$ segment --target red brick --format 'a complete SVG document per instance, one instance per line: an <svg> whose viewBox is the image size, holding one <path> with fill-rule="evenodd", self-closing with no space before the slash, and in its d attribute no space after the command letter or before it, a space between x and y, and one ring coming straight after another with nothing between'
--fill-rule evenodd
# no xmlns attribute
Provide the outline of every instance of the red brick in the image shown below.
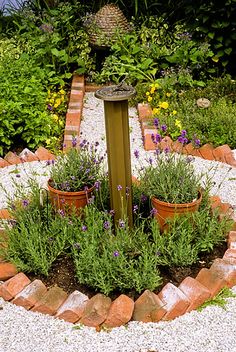
<svg viewBox="0 0 236 352"><path fill-rule="evenodd" d="M134 307L134 301L126 295L122 294L112 302L112 303L109 310L108 315L103 325L109 328L116 327L123 325L130 321L131 318L133 313Z"/></svg>
<svg viewBox="0 0 236 352"><path fill-rule="evenodd" d="M201 269L196 278L197 282L198 281L208 289L211 293L211 297L214 297L222 288L227 286L227 282L226 281L219 272L207 269L208 268L205 268Z"/></svg>
<svg viewBox="0 0 236 352"><path fill-rule="evenodd" d="M226 144L227 145L223 145L218 147L214 149L213 154L215 158L215 160L223 162L226 162L226 160L225 156L230 153L231 153L231 151L230 147Z"/></svg>
<svg viewBox="0 0 236 352"><path fill-rule="evenodd" d="M57 312L58 308L62 305L67 298L67 294L64 290L59 287L55 287L50 288L41 298L35 305L31 310L34 311L39 312L44 314L53 315Z"/></svg>
<svg viewBox="0 0 236 352"><path fill-rule="evenodd" d="M85 80L83 75L74 75L72 81L72 89L79 89L83 91L85 90Z"/></svg>
<svg viewBox="0 0 236 352"><path fill-rule="evenodd" d="M184 151L183 149L184 154L193 155L193 157L196 153L196 149L193 145L192 143L189 143L184 146ZM198 155L199 157L199 154Z"/></svg>
<svg viewBox="0 0 236 352"><path fill-rule="evenodd" d="M230 152L225 154L225 159L226 163L234 167L236 167L236 158L235 160L234 155L232 151Z"/></svg>
<svg viewBox="0 0 236 352"><path fill-rule="evenodd" d="M186 296L184 295L182 291L172 284L168 282L164 287L158 295L158 296L163 303L164 303L164 307L167 311L162 320L171 320L175 318L184 314L187 310L190 304L190 302Z"/></svg>
<svg viewBox="0 0 236 352"><path fill-rule="evenodd" d="M71 92L69 101L70 103L77 102L81 102L82 104L84 95L83 91L75 90L71 90Z"/></svg>
<svg viewBox="0 0 236 352"><path fill-rule="evenodd" d="M2 158L0 158L0 168L7 167L5 166L10 166L11 164Z"/></svg>
<svg viewBox="0 0 236 352"><path fill-rule="evenodd" d="M28 285L29 285L31 281L30 280L24 273L20 272L11 278L6 281L1 285L0 286L0 297L1 297L5 300L10 300L13 298L20 292Z"/></svg>
<svg viewBox="0 0 236 352"><path fill-rule="evenodd" d="M172 151L172 147L173 143L172 139L168 136L165 136L159 144L159 148L162 150L165 150L167 148L170 150L168 151Z"/></svg>
<svg viewBox="0 0 236 352"><path fill-rule="evenodd" d="M8 210L9 209L0 209L0 219L11 219L12 218Z"/></svg>
<svg viewBox="0 0 236 352"><path fill-rule="evenodd" d="M202 304L208 299L212 296L209 290L199 282L193 278L191 277L186 277L179 286L179 289L183 292L190 302L190 304L188 308L187 307L187 312L188 312L197 308Z"/></svg>
<svg viewBox="0 0 236 352"><path fill-rule="evenodd" d="M92 327L97 327L105 321L107 317L111 304L111 299L102 294L98 293L89 300L85 308L81 318L79 321L82 324Z"/></svg>
<svg viewBox="0 0 236 352"><path fill-rule="evenodd" d="M174 141L172 145L172 147L173 151L179 153L183 153L184 146L183 145L183 144L178 141Z"/></svg>
<svg viewBox="0 0 236 352"><path fill-rule="evenodd" d="M232 258L236 260L236 242L230 242L234 244L234 247L227 249L223 257L223 259Z"/></svg>
<svg viewBox="0 0 236 352"><path fill-rule="evenodd" d="M18 273L18 271L15 265L11 263L7 262L0 262L0 280L1 280L5 281L14 276Z"/></svg>
<svg viewBox="0 0 236 352"><path fill-rule="evenodd" d="M154 129L145 129L144 132L143 141L144 139L144 148L146 151L150 150L154 150L158 147L157 146L154 142L153 144L152 138L152 134L156 135L156 130Z"/></svg>
<svg viewBox="0 0 236 352"><path fill-rule="evenodd" d="M87 296L77 290L72 293L69 296L66 300L59 308L55 316L68 322L74 323L78 321L81 317L85 307L89 299Z"/></svg>
<svg viewBox="0 0 236 352"><path fill-rule="evenodd" d="M12 152L8 152L4 158L8 163L13 164L21 164L22 162L21 158L16 155L16 154Z"/></svg>
<svg viewBox="0 0 236 352"><path fill-rule="evenodd" d="M230 242L229 249L236 249L236 241L232 242L234 241Z"/></svg>
<svg viewBox="0 0 236 352"><path fill-rule="evenodd" d="M236 283L236 259L232 258L222 259L218 258L216 259L215 259L210 269L210 271L216 272L227 282L227 286L230 287L234 286Z"/></svg>
<svg viewBox="0 0 236 352"><path fill-rule="evenodd" d="M198 149L202 157L203 158L207 160L215 160L215 158L213 154L214 148L211 144L206 144L204 145Z"/></svg>
<svg viewBox="0 0 236 352"><path fill-rule="evenodd" d="M46 286L45 286L41 280L36 279L27 286L19 293L16 295L12 302L16 305L21 306L28 310L36 304L42 297L46 292L47 290Z"/></svg>
<svg viewBox="0 0 236 352"><path fill-rule="evenodd" d="M162 318L166 313L167 312L163 306L164 306L164 304L158 296L152 292L148 290L145 290L143 294L136 300L134 306L134 310L132 320L146 322L157 322L162 319Z"/></svg>
<svg viewBox="0 0 236 352"><path fill-rule="evenodd" d="M23 159L26 162L37 161L38 159L36 155L31 151L29 149L25 148L19 155L19 157Z"/></svg>
<svg viewBox="0 0 236 352"><path fill-rule="evenodd" d="M38 159L42 161L45 160L55 160L55 155L53 154L45 148L44 147L40 147L36 150L35 154Z"/></svg>
<svg viewBox="0 0 236 352"><path fill-rule="evenodd" d="M145 119L143 118L151 117L152 115L152 110L150 106L148 105L150 104L140 103L139 103L137 108L138 110L138 115L140 120Z"/></svg>

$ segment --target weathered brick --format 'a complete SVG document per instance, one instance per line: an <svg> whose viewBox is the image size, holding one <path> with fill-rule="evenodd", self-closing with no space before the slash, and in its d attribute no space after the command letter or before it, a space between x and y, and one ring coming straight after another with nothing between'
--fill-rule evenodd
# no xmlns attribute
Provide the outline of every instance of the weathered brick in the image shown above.
<svg viewBox="0 0 236 352"><path fill-rule="evenodd" d="M158 296L163 303L164 305L165 310L167 311L165 315L163 316L162 320L171 320L175 318L184 314L187 310L190 304L190 302L183 292L171 283L167 283L158 295Z"/></svg>
<svg viewBox="0 0 236 352"><path fill-rule="evenodd" d="M227 249L223 257L223 259L232 258L236 260L236 242L232 242L230 243L235 245L231 248Z"/></svg>
<svg viewBox="0 0 236 352"><path fill-rule="evenodd" d="M10 166L11 164L2 158L0 158L0 168L7 167L5 166Z"/></svg>
<svg viewBox="0 0 236 352"><path fill-rule="evenodd" d="M62 305L67 298L67 294L64 290L59 287L52 287L43 295L31 310L34 311L39 312L44 314L53 315L57 312L58 308Z"/></svg>
<svg viewBox="0 0 236 352"><path fill-rule="evenodd" d="M0 297L7 301L12 299L28 285L29 285L31 281L30 280L24 273L20 272L14 276L3 283L0 287Z"/></svg>
<svg viewBox="0 0 236 352"><path fill-rule="evenodd" d="M0 219L11 219L11 216L8 209L0 209Z"/></svg>
<svg viewBox="0 0 236 352"><path fill-rule="evenodd" d="M11 263L7 262L0 262L0 280L1 280L5 281L14 276L18 273L18 271L15 265Z"/></svg>
<svg viewBox="0 0 236 352"><path fill-rule="evenodd" d="M228 239L227 242L229 248L232 242L236 242L236 231L230 231L228 235Z"/></svg>
<svg viewBox="0 0 236 352"><path fill-rule="evenodd" d="M152 292L148 290L145 290L143 294L136 300L134 306L134 310L132 320L140 321L145 322L156 322L162 319L162 318L166 313L167 312L162 301L157 295Z"/></svg>
<svg viewBox="0 0 236 352"><path fill-rule="evenodd" d="M201 155L201 157L207 160L215 160L215 158L213 154L214 148L211 144L207 144L203 145L203 146L199 148L199 151Z"/></svg>
<svg viewBox="0 0 236 352"><path fill-rule="evenodd" d="M162 150L164 150L169 149L167 150L172 151L172 147L173 143L172 139L168 136L165 136L159 144L159 148Z"/></svg>
<svg viewBox="0 0 236 352"><path fill-rule="evenodd" d="M79 321L82 324L92 327L97 327L105 321L107 317L109 309L111 305L111 299L102 294L98 293L89 300L85 308L81 318Z"/></svg>
<svg viewBox="0 0 236 352"><path fill-rule="evenodd" d="M76 290L72 293L69 296L66 300L59 308L55 316L66 321L73 323L77 322L81 317L85 307L89 299L86 295Z"/></svg>
<svg viewBox="0 0 236 352"><path fill-rule="evenodd" d="M137 108L138 110L138 115L140 120L145 119L143 118L151 117L152 115L152 110L149 104L145 104L139 103Z"/></svg>
<svg viewBox="0 0 236 352"><path fill-rule="evenodd" d="M236 283L236 260L233 258L222 259L218 258L216 259L215 259L210 269L210 271L216 272L227 282L227 286L230 287L234 286Z"/></svg>
<svg viewBox="0 0 236 352"><path fill-rule="evenodd" d="M187 312L191 312L190 311L195 309L198 307L208 299L212 296L209 290L198 281L195 279L191 277L186 277L181 283L178 288L183 292L190 302L190 304L188 308L187 307Z"/></svg>
<svg viewBox="0 0 236 352"><path fill-rule="evenodd" d="M227 145L223 145L218 147L213 150L213 154L215 158L215 160L223 162L226 162L226 158L224 157L228 154L232 152L231 151L230 147L226 144Z"/></svg>
<svg viewBox="0 0 236 352"><path fill-rule="evenodd" d="M38 157L31 151L29 149L25 148L19 155L20 158L26 162L38 161Z"/></svg>
<svg viewBox="0 0 236 352"><path fill-rule="evenodd" d="M39 147L35 152L36 157L40 160L42 161L47 160L55 160L55 155L53 154L45 148L43 147Z"/></svg>
<svg viewBox="0 0 236 352"><path fill-rule="evenodd" d="M112 302L112 303L109 310L108 315L103 325L109 328L116 327L123 325L130 321L134 308L134 301L126 295L122 294Z"/></svg>
<svg viewBox="0 0 236 352"><path fill-rule="evenodd" d="M18 293L12 301L15 305L21 306L28 310L36 304L42 297L46 292L47 290L46 286L45 286L41 280L36 279L27 286L19 293Z"/></svg>
<svg viewBox="0 0 236 352"><path fill-rule="evenodd" d="M208 289L211 293L211 297L213 297L223 288L227 286L227 282L226 281L219 272L207 269L208 268L205 268L201 269L196 278L197 282L198 281Z"/></svg>
<svg viewBox="0 0 236 352"><path fill-rule="evenodd" d="M16 155L16 154L12 152L8 152L4 158L9 164L20 164L22 163L22 159Z"/></svg>
<svg viewBox="0 0 236 352"><path fill-rule="evenodd" d="M152 138L152 134L156 135L156 130L154 129L145 129L144 132L143 141L144 145L144 149L147 151L150 150L154 150L158 147L157 146L154 142L153 144Z"/></svg>

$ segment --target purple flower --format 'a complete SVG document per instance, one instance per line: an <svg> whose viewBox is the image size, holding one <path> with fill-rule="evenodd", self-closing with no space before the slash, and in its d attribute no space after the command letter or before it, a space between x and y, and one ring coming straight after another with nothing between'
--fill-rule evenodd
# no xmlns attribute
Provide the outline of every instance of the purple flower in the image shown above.
<svg viewBox="0 0 236 352"><path fill-rule="evenodd" d="M120 228L124 228L125 226L125 221L121 219L119 219L119 223L118 223Z"/></svg>
<svg viewBox="0 0 236 352"><path fill-rule="evenodd" d="M104 229L109 230L110 228L110 222L109 221L105 221L103 225Z"/></svg>
<svg viewBox="0 0 236 352"><path fill-rule="evenodd" d="M168 146L164 148L164 153L166 154L170 153L170 148Z"/></svg>
<svg viewBox="0 0 236 352"><path fill-rule="evenodd" d="M195 137L194 141L193 141L195 146L198 147L199 147L201 143L200 144L200 139L196 138Z"/></svg>
<svg viewBox="0 0 236 352"><path fill-rule="evenodd" d="M155 136L152 132L151 137L151 139L153 143L156 143Z"/></svg>
<svg viewBox="0 0 236 352"><path fill-rule="evenodd" d="M159 156L161 152L160 149L157 148L155 151L155 153L158 157Z"/></svg>
<svg viewBox="0 0 236 352"><path fill-rule="evenodd" d="M101 182L100 181L96 181L94 184L96 190L98 191L99 190L101 186Z"/></svg>
<svg viewBox="0 0 236 352"><path fill-rule="evenodd" d="M186 158L186 163L191 163L194 159L195 158L189 156L187 157Z"/></svg>
<svg viewBox="0 0 236 352"><path fill-rule="evenodd" d="M119 256L119 252L118 251L114 251L113 254L114 257L118 257Z"/></svg>
<svg viewBox="0 0 236 352"><path fill-rule="evenodd" d="M134 205L133 208L133 212L136 213L138 209L138 205Z"/></svg>
<svg viewBox="0 0 236 352"><path fill-rule="evenodd" d="M72 139L71 143L73 148L75 148L77 145L77 138L76 137L72 137Z"/></svg>
<svg viewBox="0 0 236 352"><path fill-rule="evenodd" d="M29 201L25 199L25 200L22 201L22 205L25 207L27 207L29 205Z"/></svg>
<svg viewBox="0 0 236 352"><path fill-rule="evenodd" d="M159 119L158 118L154 118L154 125L158 130L159 124Z"/></svg>
<svg viewBox="0 0 236 352"><path fill-rule="evenodd" d="M187 131L186 130L182 130L181 132L181 136L184 137L186 137L187 133Z"/></svg>
<svg viewBox="0 0 236 352"><path fill-rule="evenodd" d="M157 212L158 211L154 208L152 208L150 212L150 216L154 216Z"/></svg>
<svg viewBox="0 0 236 352"><path fill-rule="evenodd" d="M46 166L52 165L51 164L51 160L47 160L46 162Z"/></svg>
<svg viewBox="0 0 236 352"><path fill-rule="evenodd" d="M139 156L139 151L137 150L134 151L134 155L138 160Z"/></svg>
<svg viewBox="0 0 236 352"><path fill-rule="evenodd" d="M65 214L64 210L60 209L59 208L58 213L62 218L63 216L64 218Z"/></svg>
<svg viewBox="0 0 236 352"><path fill-rule="evenodd" d="M167 130L167 126L164 124L162 125L161 126L161 130L164 132L168 131Z"/></svg>
<svg viewBox="0 0 236 352"><path fill-rule="evenodd" d="M141 196L141 202L143 203L147 201L147 196L143 194Z"/></svg>
<svg viewBox="0 0 236 352"><path fill-rule="evenodd" d="M160 134L156 134L155 138L157 143L160 143L162 139L161 135Z"/></svg>
<svg viewBox="0 0 236 352"><path fill-rule="evenodd" d="M117 188L118 191L121 191L122 190L122 186L120 185L118 185Z"/></svg>
<svg viewBox="0 0 236 352"><path fill-rule="evenodd" d="M150 157L148 161L149 161L150 165L154 164L153 163L153 159Z"/></svg>
<svg viewBox="0 0 236 352"><path fill-rule="evenodd" d="M81 229L83 232L87 231L87 226L86 225L82 225Z"/></svg>
<svg viewBox="0 0 236 352"><path fill-rule="evenodd" d="M47 107L51 112L53 108L52 107L49 103L47 106Z"/></svg>
<svg viewBox="0 0 236 352"><path fill-rule="evenodd" d="M115 210L111 209L113 210L110 210L109 214L112 216L116 215L115 214Z"/></svg>
<svg viewBox="0 0 236 352"><path fill-rule="evenodd" d="M179 142L184 145L184 144L188 143L188 139L186 137L180 136L179 135L178 140Z"/></svg>

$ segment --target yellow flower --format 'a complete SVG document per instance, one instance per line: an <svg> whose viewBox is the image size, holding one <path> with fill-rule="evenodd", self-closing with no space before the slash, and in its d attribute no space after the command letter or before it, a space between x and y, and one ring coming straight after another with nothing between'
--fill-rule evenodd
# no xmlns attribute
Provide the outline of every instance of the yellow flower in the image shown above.
<svg viewBox="0 0 236 352"><path fill-rule="evenodd" d="M156 88L154 87L153 86L150 90L150 93L153 94L155 92Z"/></svg>
<svg viewBox="0 0 236 352"><path fill-rule="evenodd" d="M148 100L147 98L148 102L150 102L152 101L152 97L150 96L148 96Z"/></svg>
<svg viewBox="0 0 236 352"><path fill-rule="evenodd" d="M66 94L64 93L66 92L62 89L58 92L62 95Z"/></svg>
<svg viewBox="0 0 236 352"><path fill-rule="evenodd" d="M55 106L56 107L58 107L61 103L61 99L59 98L58 97L55 101L54 107ZM56 106L56 105L57 105L58 106Z"/></svg>
<svg viewBox="0 0 236 352"><path fill-rule="evenodd" d="M176 119L175 122L175 126L179 128L181 131L182 129L182 124L180 120Z"/></svg>
<svg viewBox="0 0 236 352"><path fill-rule="evenodd" d="M50 139L47 139L46 142L47 145L50 145L51 141Z"/></svg>
<svg viewBox="0 0 236 352"><path fill-rule="evenodd" d="M55 121L58 121L59 118L57 114L53 114L52 116Z"/></svg>
<svg viewBox="0 0 236 352"><path fill-rule="evenodd" d="M146 93L146 96L149 96L150 94L150 92L148 90Z"/></svg>
<svg viewBox="0 0 236 352"><path fill-rule="evenodd" d="M175 111L174 109L172 112L173 115L176 115L177 113L176 109Z"/></svg>
<svg viewBox="0 0 236 352"><path fill-rule="evenodd" d="M153 112L154 115L159 115L160 113L160 109L158 108L153 108L152 112Z"/></svg>
<svg viewBox="0 0 236 352"><path fill-rule="evenodd" d="M60 126L63 126L64 124L62 120L60 120L59 123Z"/></svg>
<svg viewBox="0 0 236 352"><path fill-rule="evenodd" d="M169 103L167 102L161 102L160 104L159 102L159 107L164 109L168 109L169 105Z"/></svg>
<svg viewBox="0 0 236 352"><path fill-rule="evenodd" d="M154 84L155 88L159 88L161 86L157 83Z"/></svg>
<svg viewBox="0 0 236 352"><path fill-rule="evenodd" d="M166 94L167 97L170 97L172 94L168 92Z"/></svg>

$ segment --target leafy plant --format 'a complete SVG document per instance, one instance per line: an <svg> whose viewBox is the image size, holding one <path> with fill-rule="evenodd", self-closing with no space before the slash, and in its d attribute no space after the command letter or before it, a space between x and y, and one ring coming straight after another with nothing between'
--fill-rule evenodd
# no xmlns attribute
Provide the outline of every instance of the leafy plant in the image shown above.
<svg viewBox="0 0 236 352"><path fill-rule="evenodd" d="M196 310L201 311L205 308L212 305L216 305L222 307L220 308L226 309L227 299L228 298L234 298L236 297L236 293L235 295L232 290L227 287L223 287L218 294L212 298L206 301Z"/></svg>

